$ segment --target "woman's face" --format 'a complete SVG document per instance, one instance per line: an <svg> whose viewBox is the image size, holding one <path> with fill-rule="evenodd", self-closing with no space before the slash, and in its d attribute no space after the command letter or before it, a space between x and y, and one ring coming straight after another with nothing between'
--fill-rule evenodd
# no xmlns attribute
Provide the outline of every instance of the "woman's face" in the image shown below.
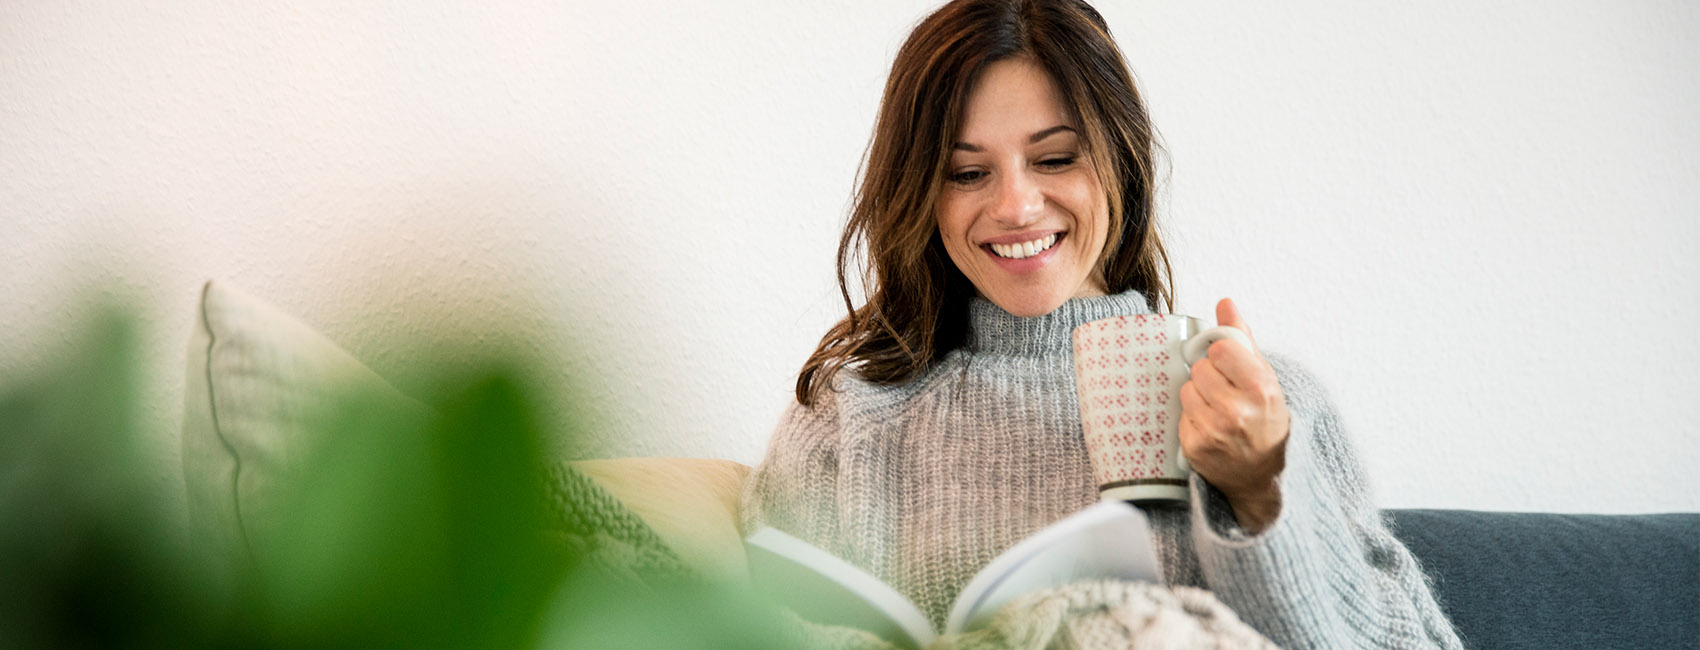
<svg viewBox="0 0 1700 650"><path fill-rule="evenodd" d="M1027 59L1010 59L987 65L970 94L958 140L953 147L944 186L936 204L940 236L951 259L981 295L1016 316L1030 317L1050 313L1070 297L1103 295L1103 282L1095 271L1108 234L1108 203L1105 191L1049 74Z"/></svg>

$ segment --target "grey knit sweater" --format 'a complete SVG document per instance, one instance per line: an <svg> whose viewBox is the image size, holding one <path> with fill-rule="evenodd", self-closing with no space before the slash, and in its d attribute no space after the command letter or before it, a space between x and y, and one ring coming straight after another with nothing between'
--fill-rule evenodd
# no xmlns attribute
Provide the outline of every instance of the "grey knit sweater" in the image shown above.
<svg viewBox="0 0 1700 650"><path fill-rule="evenodd" d="M1019 318L982 299L971 302L969 341L915 380L896 386L875 385L843 372L811 409L793 403L776 430L764 460L746 484L741 514L746 532L763 523L788 531L867 569L921 605L939 627L959 589L998 553L1045 525L1096 501L1074 389L1070 339L1074 326L1100 317L1151 312L1142 296L1130 294L1070 300L1049 315ZM1293 363L1270 355L1292 415L1279 519L1261 534L1250 536L1238 527L1223 495L1194 475L1191 507L1148 511L1155 544L1170 583L1209 589L1253 627L1286 648L1461 648L1412 555L1386 530L1338 417L1316 381Z"/></svg>

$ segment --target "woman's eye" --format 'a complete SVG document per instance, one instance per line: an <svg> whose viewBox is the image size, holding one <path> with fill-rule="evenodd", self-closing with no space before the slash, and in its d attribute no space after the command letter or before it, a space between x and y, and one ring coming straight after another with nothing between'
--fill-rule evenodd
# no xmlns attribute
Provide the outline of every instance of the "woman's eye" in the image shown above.
<svg viewBox="0 0 1700 650"><path fill-rule="evenodd" d="M1076 160L1076 156L1062 156L1038 161L1038 165L1043 168L1055 170L1064 168L1073 164Z"/></svg>
<svg viewBox="0 0 1700 650"><path fill-rule="evenodd" d="M971 170L953 173L948 176L948 180L953 183L963 185L970 184L981 179L985 176L985 172L976 170Z"/></svg>

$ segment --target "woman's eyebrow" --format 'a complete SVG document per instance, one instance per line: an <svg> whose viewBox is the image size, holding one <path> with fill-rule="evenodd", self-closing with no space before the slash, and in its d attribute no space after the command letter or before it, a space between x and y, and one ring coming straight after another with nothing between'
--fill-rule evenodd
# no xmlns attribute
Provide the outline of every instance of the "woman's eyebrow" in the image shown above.
<svg viewBox="0 0 1700 650"><path fill-rule="evenodd" d="M1037 143L1055 134L1063 132L1075 132L1074 129L1066 125L1057 125L1038 132L1029 137L1029 144Z"/></svg>
<svg viewBox="0 0 1700 650"><path fill-rule="evenodd" d="M1035 133L1029 137L1028 142L1032 144L1038 143L1055 134L1065 132L1075 132L1075 129L1067 125L1059 125L1047 128ZM983 152L983 147L965 142L957 142L952 146L952 150L976 153Z"/></svg>

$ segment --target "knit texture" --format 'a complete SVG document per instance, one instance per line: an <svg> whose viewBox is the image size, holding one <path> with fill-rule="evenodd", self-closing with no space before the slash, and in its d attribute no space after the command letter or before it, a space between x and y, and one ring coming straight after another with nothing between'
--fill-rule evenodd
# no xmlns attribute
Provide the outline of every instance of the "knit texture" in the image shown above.
<svg viewBox="0 0 1700 650"><path fill-rule="evenodd" d="M921 605L936 626L942 626L952 600L974 573L1019 539L1096 501L1074 387L1070 336L1075 326L1098 318L1152 312L1141 295L1132 293L1070 300L1049 315L1019 318L980 298L971 302L969 343L947 355L921 376L901 386L881 386L842 371L811 409L793 403L771 439L766 458L746 483L740 518L746 532L762 524L780 528L865 568ZM1194 475L1189 508L1147 509L1155 547L1170 585L1207 589L1256 630L1286 648L1461 648L1414 558L1386 529L1336 413L1317 381L1290 361L1268 354L1292 414L1285 470L1279 480L1283 506L1277 522L1255 537L1240 529L1222 493Z"/></svg>
<svg viewBox="0 0 1700 650"><path fill-rule="evenodd" d="M1106 648L1137 648L1141 650L1273 650L1277 647L1242 622L1209 592L1189 587L1166 587L1147 582L1089 581L1040 591L1013 601L983 629L942 638L928 650L1096 650Z"/></svg>
<svg viewBox="0 0 1700 650"><path fill-rule="evenodd" d="M691 576L692 572L641 517L594 481L566 464L548 468L546 476L548 506L552 519L546 534L570 557L579 558L582 567L638 584L657 576L670 578Z"/></svg>

